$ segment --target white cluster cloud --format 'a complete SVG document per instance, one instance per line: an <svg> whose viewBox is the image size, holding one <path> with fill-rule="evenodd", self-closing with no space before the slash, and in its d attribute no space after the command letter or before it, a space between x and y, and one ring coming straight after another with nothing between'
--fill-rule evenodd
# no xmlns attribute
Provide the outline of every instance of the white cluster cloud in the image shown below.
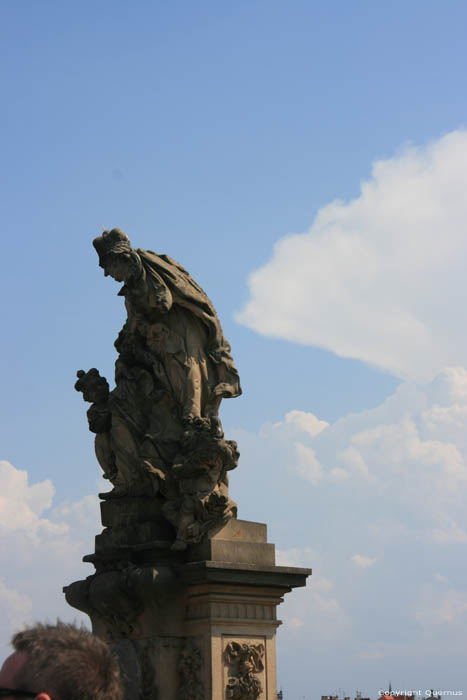
<svg viewBox="0 0 467 700"><path fill-rule="evenodd" d="M290 425L298 428L304 432L309 434L313 437L317 435L325 429L330 424L325 421L319 419L315 416L313 414L298 410L293 410L286 414L285 419L286 423Z"/></svg>
<svg viewBox="0 0 467 700"><path fill-rule="evenodd" d="M333 494L339 489L352 489L357 501L373 496L380 504L380 514L384 512L384 505L390 498L394 515L406 509L412 523L417 522L418 533L438 543L467 542L467 396L464 390L467 374L463 367L444 369L433 381L423 386L405 382L377 408L348 416L313 432L307 426L321 423L312 413L295 421L296 410L263 432L270 439L283 441L284 434L289 440L288 468L304 480L319 488L329 488ZM400 518L405 529L408 519ZM395 527L402 532L395 517ZM378 516L374 523L377 531Z"/></svg>
<svg viewBox="0 0 467 700"><path fill-rule="evenodd" d="M352 562L359 568L364 569L369 567L375 563L376 559L369 557L365 555L356 554L351 557Z"/></svg>
<svg viewBox="0 0 467 700"><path fill-rule="evenodd" d="M86 618L66 604L62 591L63 586L77 579L86 577L91 571L81 562L82 555L92 551L93 535L99 531L98 500L94 495L73 503L64 503L52 509L55 488L49 480L29 485L28 472L17 469L7 461L0 461L0 557L8 565L3 567L3 577L0 582L0 646L5 648L14 630L35 619L44 620Z"/></svg>
<svg viewBox="0 0 467 700"><path fill-rule="evenodd" d="M3 623L0 627L1 629L10 628L18 628L30 622L32 611L32 601L28 596L6 586L3 579L0 579L0 619Z"/></svg>
<svg viewBox="0 0 467 700"><path fill-rule="evenodd" d="M323 347L345 357L357 358L385 369L401 377L425 381L445 366L462 364L467 356L467 329L459 319L458 310L465 296L465 263L467 255L466 223L467 219L467 130L450 133L425 148L406 147L393 157L373 163L371 179L362 183L360 196L349 202L335 201L319 210L309 232L285 236L275 246L272 258L249 277L250 299L237 318L242 323L264 335Z"/></svg>
<svg viewBox="0 0 467 700"><path fill-rule="evenodd" d="M49 520L40 517L44 510L50 508L54 494L54 487L49 480L32 485L28 485L28 475L26 471L16 469L6 461L0 461L0 526L6 530L17 531L24 531L36 534L40 531L53 533L58 530Z"/></svg>
<svg viewBox="0 0 467 700"><path fill-rule="evenodd" d="M337 640L348 635L351 625L350 617L336 598L336 581L330 579L321 572L315 572L312 577L312 583L305 589L299 589L295 591L293 597L287 599L284 608L279 611L285 617L284 622L288 631L294 635L304 633L308 638L308 643L312 648L321 644L332 645ZM308 546L303 548L292 548L288 550L277 550L276 555L276 561L278 565L299 567L317 565L321 568L322 558L319 552L311 550ZM310 631L308 627L309 620L313 620L313 633L310 639Z"/></svg>

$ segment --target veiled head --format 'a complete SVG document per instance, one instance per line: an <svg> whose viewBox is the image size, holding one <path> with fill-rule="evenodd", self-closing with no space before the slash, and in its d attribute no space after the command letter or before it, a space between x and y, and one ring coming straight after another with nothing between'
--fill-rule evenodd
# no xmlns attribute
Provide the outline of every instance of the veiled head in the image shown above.
<svg viewBox="0 0 467 700"><path fill-rule="evenodd" d="M135 267L131 245L129 238L122 230L115 228L109 231L104 231L102 235L93 240L93 244L99 256L99 264L104 270L105 275L109 275L119 282L125 281L129 278L134 275Z"/></svg>
<svg viewBox="0 0 467 700"><path fill-rule="evenodd" d="M131 244L127 235L120 229L115 228L109 231L105 230L104 231L101 236L97 237L93 240L93 244L99 256L100 264L107 255L131 251Z"/></svg>

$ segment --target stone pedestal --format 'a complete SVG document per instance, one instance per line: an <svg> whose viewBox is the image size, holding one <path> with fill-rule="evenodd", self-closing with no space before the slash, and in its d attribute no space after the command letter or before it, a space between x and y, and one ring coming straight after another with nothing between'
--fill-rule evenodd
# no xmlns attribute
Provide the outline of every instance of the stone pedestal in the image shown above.
<svg viewBox="0 0 467 700"><path fill-rule="evenodd" d="M227 563L210 561L186 566L185 576L191 582L188 588L185 629L187 636L196 640L205 657L202 678L207 698L244 698L243 694L235 693L235 680L251 685L251 680L255 678L262 690L259 695L252 694L251 698L277 699L275 641L276 629L281 623L277 618L276 608L283 600L283 596L295 586L303 586L309 570Z"/></svg>
<svg viewBox="0 0 467 700"><path fill-rule="evenodd" d="M75 582L64 589L67 602L90 615L94 632L111 643L120 659L126 682L128 700L277 700L275 637L279 622L276 611L286 593L299 586L304 586L311 570L275 566L274 545L267 543L266 528L263 524L232 519L223 528L182 552L170 551L173 533L166 532L167 539L151 539L147 534L163 532L157 528L158 510L156 499L150 498L141 507L135 502L143 499L122 499L102 503L103 523L108 526L96 539L96 553L84 558L95 563L96 573L84 581ZM122 513L128 516L128 527L122 528ZM112 522L119 523L114 532Z"/></svg>

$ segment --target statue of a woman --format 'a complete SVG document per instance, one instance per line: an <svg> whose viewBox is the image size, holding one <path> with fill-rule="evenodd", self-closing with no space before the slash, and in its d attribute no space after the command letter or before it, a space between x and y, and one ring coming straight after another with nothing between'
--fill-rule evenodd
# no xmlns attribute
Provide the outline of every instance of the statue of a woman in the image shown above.
<svg viewBox="0 0 467 700"><path fill-rule="evenodd" d="M235 443L224 440L218 413L222 398L239 396L241 392L238 374L214 308L208 297L183 267L167 256L140 249L132 249L129 239L119 228L105 231L93 243L105 274L124 284L119 293L125 300L128 318L115 343L119 356L116 363L116 386L109 398L114 423L130 431L132 445L136 446L130 456L134 463L135 483L130 489L135 496L139 486L146 490L149 477L153 493L160 493L167 503L164 512L178 530L178 549L187 541L194 541L202 536L203 528L200 522L211 523L224 512L226 518L235 514L235 505L227 497L227 471L235 467L238 459ZM107 497L126 495L121 488L115 488ZM113 438L112 445L118 445L119 441ZM184 510L180 517L174 513ZM118 454L113 461L118 465ZM201 450L194 445L204 445Z"/></svg>
<svg viewBox="0 0 467 700"><path fill-rule="evenodd" d="M99 255L99 262L105 273L124 285L118 294L125 297L128 319L116 344L117 349L126 357L133 354L135 363L139 350L156 359L152 370L171 394L180 412L180 418L192 419L197 417L216 418L222 397L235 397L241 394L239 378L230 353L230 346L224 337L214 307L205 293L182 266L167 256L140 249L132 249L128 237L119 228L105 232L92 242Z"/></svg>

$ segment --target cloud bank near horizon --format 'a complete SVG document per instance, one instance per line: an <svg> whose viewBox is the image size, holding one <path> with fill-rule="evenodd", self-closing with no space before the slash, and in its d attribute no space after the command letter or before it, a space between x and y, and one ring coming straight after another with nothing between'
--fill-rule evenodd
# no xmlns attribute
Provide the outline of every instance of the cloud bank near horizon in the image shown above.
<svg viewBox="0 0 467 700"><path fill-rule="evenodd" d="M236 317L239 322L264 335L328 349L340 356L359 359L404 378L427 381L444 367L463 364L467 355L467 332L459 317L459 307L465 297L465 274L467 255L466 223L467 219L467 130L457 130L424 147L407 146L391 158L374 162L370 179L362 183L360 196L348 202L334 201L320 209L307 233L285 236L276 243L270 260L249 276L250 299Z"/></svg>
<svg viewBox="0 0 467 700"><path fill-rule="evenodd" d="M328 424L306 411L290 411L281 422L265 424L257 434L230 428L241 446L241 468L231 478L232 497L239 502L239 517L268 522L272 539L279 547L278 559L281 564L312 567L313 574L306 589L295 591L279 610L285 625L278 637L279 657L293 665L293 649L306 650L321 666L336 658L375 688L390 665L414 683L425 683L416 670L430 667L438 683L461 683L452 674L454 659L459 659L467 613L466 565L463 554L467 537L467 371L464 367L446 368L429 383L402 382L391 396L375 408L350 415ZM432 641L443 639L443 653ZM267 469L257 470L257 464L267 465Z"/></svg>

